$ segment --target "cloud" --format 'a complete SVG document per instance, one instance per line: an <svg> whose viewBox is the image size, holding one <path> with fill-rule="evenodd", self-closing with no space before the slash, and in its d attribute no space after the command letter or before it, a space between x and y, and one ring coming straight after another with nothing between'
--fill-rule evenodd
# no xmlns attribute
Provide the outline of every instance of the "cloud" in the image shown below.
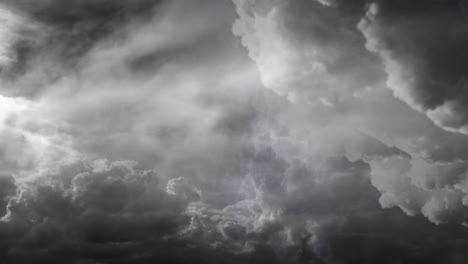
<svg viewBox="0 0 468 264"><path fill-rule="evenodd" d="M382 57L388 76L387 83L397 97L409 104L413 108L424 113L438 125L450 131L462 133L466 133L466 119L464 115L466 76L464 64L466 33L463 26L465 20L464 9L461 8L460 1L448 1L444 3L433 1L423 4L419 2L403 4L385 1L371 5L365 18L360 22L359 27L366 39L368 49ZM403 17L401 10L406 10Z"/></svg>
<svg viewBox="0 0 468 264"><path fill-rule="evenodd" d="M262 4L248 4L243 1L233 1L236 5L239 16L233 27L233 32L242 38L242 43L247 47L250 57L256 62L263 84L281 95L285 95L292 101L302 100L308 102L337 102L368 86L372 86L381 74L378 68L373 67L376 58L369 56L363 47L361 37L353 32L353 22L356 18L349 15L347 11L336 8L331 8L330 2L310 1L302 1L278 3L274 1L256 1Z"/></svg>
<svg viewBox="0 0 468 264"><path fill-rule="evenodd" d="M99 41L118 30L130 21L147 19L151 17L153 9L160 1L149 0L133 1L69 1L65 3L61 1L35 1L23 0L21 1L3 1L1 9L5 20L3 34L5 41L3 45L8 51L2 52L5 61L2 72L3 78L7 82L7 86L16 86L16 89L3 89L10 94L24 96L39 96L44 88L78 66L81 57L85 54Z"/></svg>
<svg viewBox="0 0 468 264"><path fill-rule="evenodd" d="M145 239L159 239L166 235L174 236L177 229L185 220L179 213L184 207L184 202L173 198L157 185L151 171L136 170L134 162L125 161L119 162L111 162L104 160L75 163L64 166L57 172L51 171L25 182L9 183L6 177L2 190L2 197L9 200L6 213L1 222L2 227L13 230L11 234L2 229L2 241L9 241L9 244L2 248L2 258L13 263L17 260L30 261L37 257L45 260L51 257L54 261L65 260L75 261L85 259L84 254L90 254L90 259L107 258L112 259L112 255L104 249L127 243L129 246ZM60 257L56 253L44 255L46 251L62 251L70 253ZM11 184L16 185L16 192L11 190Z"/></svg>
<svg viewBox="0 0 468 264"><path fill-rule="evenodd" d="M8 9L2 8L0 13L1 21L1 27L0 32L2 43L0 50L0 64L2 68L9 64L14 59L10 53L10 49L14 42L17 36L13 32L22 24L21 17L14 13Z"/></svg>
<svg viewBox="0 0 468 264"><path fill-rule="evenodd" d="M429 163L422 160L394 156L373 160L369 162L372 170L372 181L382 194L379 200L382 206L386 208L398 206L409 215L416 215L421 213L434 223L438 224L452 222L464 223L466 217L466 213L463 204L464 193L460 188L463 181L459 177L463 178L465 172L464 163L459 164Z"/></svg>
<svg viewBox="0 0 468 264"><path fill-rule="evenodd" d="M397 78L426 78L415 70L425 70L422 63L410 68L401 61L417 62L418 57L405 53L398 54L412 38L396 35L413 29L412 36L431 37L423 34L432 27L423 24L431 12L418 10L419 4L388 3L384 0L375 5L367 1L348 3L337 1L332 5L300 2L282 3L267 1L252 6L235 0L239 17L234 26L234 32L239 35L257 66L265 86L291 98L298 98L302 101L312 95L324 108L314 105L309 99L307 104L292 100L303 108L313 123L309 125L299 125L290 121L290 131L299 131L308 126L310 135L329 147L335 143L338 147L329 149L336 155L341 145L345 145L347 157L356 161L363 160L370 165L372 183L381 193L380 203L385 207L398 206L411 215L422 213L432 221L438 223L450 221L464 222L462 200L464 195L459 188L464 185L465 163L465 137L442 131L438 126L441 122L430 123L427 119L392 98L390 94L380 89L385 87L386 78L378 69L385 69L389 77L388 83L398 97L408 103L407 97L398 95L400 90L405 93L415 90L409 84L407 88L391 86ZM320 63L326 71L320 73L317 77L312 74L299 74L309 62ZM445 4L442 12L454 27L463 24L451 19L448 14L457 10L453 4ZM365 46L378 53L383 60L383 65L370 53L361 49ZM412 7L421 15L402 16L402 11ZM415 27L404 27L405 20L414 21ZM335 43L341 43L337 51L327 52ZM395 34L394 42L387 40L384 34ZM305 138L304 134L287 135L294 139ZM354 70L361 62L364 66L361 73ZM318 55L312 58L307 55L315 49ZM344 55L348 64L338 58L341 51ZM327 140L323 135L333 135L334 141ZM264 81L269 75L279 80ZM337 85L326 86L332 80L337 80ZM341 71L329 71L339 64ZM321 95L317 91L318 87L326 87ZM323 155L327 147L317 147ZM342 86L342 91L338 93L332 89ZM441 43L440 49L452 50ZM287 120L293 119L286 114L281 117ZM428 10L437 4L425 5ZM367 74L375 79L361 78ZM325 128L316 125L323 121ZM387 42L395 46L395 50L388 46ZM283 147L291 143L282 142ZM283 75L281 69L287 70ZM453 72L450 68L445 72Z"/></svg>
<svg viewBox="0 0 468 264"><path fill-rule="evenodd" d="M0 223L0 263L46 262L51 263L404 263L461 263L468 258L464 252L466 236L466 136L443 130L427 117L393 96L385 83L392 75L378 50L368 51L373 34L389 33L377 27L392 22L408 4L379 1L380 11L368 1L182 1L36 1L3 1L2 10L11 22L0 31L13 40L5 43L0 52L9 56L0 83Z"/></svg>

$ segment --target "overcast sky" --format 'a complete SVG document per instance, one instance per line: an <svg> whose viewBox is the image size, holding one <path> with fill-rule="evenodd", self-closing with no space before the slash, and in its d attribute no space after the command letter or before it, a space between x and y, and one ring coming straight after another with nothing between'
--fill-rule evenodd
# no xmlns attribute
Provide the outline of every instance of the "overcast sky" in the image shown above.
<svg viewBox="0 0 468 264"><path fill-rule="evenodd" d="M468 262L468 43L468 2L461 0L37 0L0 0L0 263L55 263L88 264L114 263L351 264L463 264Z"/></svg>

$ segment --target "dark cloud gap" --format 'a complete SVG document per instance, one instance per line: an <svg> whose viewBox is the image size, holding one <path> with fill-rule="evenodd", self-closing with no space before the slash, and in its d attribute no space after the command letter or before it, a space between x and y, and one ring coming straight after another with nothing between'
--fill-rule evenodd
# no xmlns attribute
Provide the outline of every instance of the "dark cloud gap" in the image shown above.
<svg viewBox="0 0 468 264"><path fill-rule="evenodd" d="M467 74L463 62L468 54L465 50L466 42L461 35L463 31L455 32L457 27L466 23L466 17L462 14L457 1L436 1L427 3L423 7L417 3L406 4L400 3L382 4L382 20L384 24L388 19L388 23L402 23L401 32L389 33L387 41L392 49L407 52L413 56L421 59L420 73L417 77L419 81L416 85L415 96L420 99L423 105L429 109L434 109L448 99L463 96L463 80ZM421 18L424 22L423 28L418 28L418 24L412 22L408 17ZM397 59L402 61L411 57L401 53ZM450 49L446 46L447 42L451 44ZM407 37L402 40L398 35ZM438 17L437 22L431 17ZM430 28L430 32L424 28ZM420 43L425 45L416 45Z"/></svg>
<svg viewBox="0 0 468 264"><path fill-rule="evenodd" d="M370 43L371 41L379 44L371 49L381 56L386 64L396 63L405 75L398 74L397 69L388 69L389 78L394 80L390 86L398 97L413 107L428 114L431 119L443 128L463 133L467 122L465 114L466 97L466 56L467 33L464 26L467 22L466 9L466 1L435 1L377 1L379 7L368 28L362 28Z"/></svg>

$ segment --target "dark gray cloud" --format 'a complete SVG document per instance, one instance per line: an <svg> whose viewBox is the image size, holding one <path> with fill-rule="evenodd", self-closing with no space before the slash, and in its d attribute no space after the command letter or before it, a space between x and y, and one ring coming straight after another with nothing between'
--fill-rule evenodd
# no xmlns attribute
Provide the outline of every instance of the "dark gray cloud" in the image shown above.
<svg viewBox="0 0 468 264"><path fill-rule="evenodd" d="M426 81L434 77L420 75L417 71L424 71L429 66L421 62L412 70L404 68L403 60L415 61L419 59L429 60L433 57L408 53L398 55L398 48L410 43L414 49L432 47L423 43L430 41L411 42L413 37L422 36L431 37L432 26L423 22L443 12L451 22L440 25L448 27L439 31L446 32L448 28L462 27L456 15L449 19L447 14L461 12L463 3L419 2L410 3L379 1L375 3L368 1L351 2L339 1L302 1L290 2L261 1L253 5L243 1L235 1L240 16L234 27L234 32L241 36L251 58L257 63L264 86L286 96L299 107L311 109L308 117L326 128L311 125L308 129L334 136L335 140L331 142L320 135L321 141L325 140L327 146L345 144L349 158L363 159L370 164L372 171L372 183L381 192L380 203L385 207L398 206L411 215L422 213L435 223L446 222L450 217L464 223L463 208L466 157L466 136L444 132L440 127L440 123L429 112L428 116L435 124L431 124L426 117L420 115L391 97L383 89L387 83L400 100L407 102L397 91L412 91L411 85L404 88L398 80L400 75L413 81L419 78ZM402 34L391 40L385 39L385 34L398 34L407 30L419 31L407 38ZM377 60L372 53L361 49L365 46L377 49L382 61ZM454 49L442 44L442 39L439 48L451 53ZM398 22L416 20L413 27ZM452 52L452 57L448 56L446 61L453 61L456 52ZM417 86L423 91L432 92L424 86ZM395 46L395 50L386 48L386 44ZM327 148L321 145L320 152L325 153ZM306 70L308 63L313 63L311 70ZM377 142L370 140L362 134L375 138ZM388 78L381 74L382 69L386 71ZM366 79L365 73L376 79ZM438 93L445 93L446 89L438 89ZM457 71L446 69L451 75ZM378 26L388 23L388 28ZM390 147L387 151L381 143ZM445 111L449 115L457 112ZM329 86L331 79L336 83ZM446 213L453 216L440 216Z"/></svg>
<svg viewBox="0 0 468 264"><path fill-rule="evenodd" d="M40 94L41 88L60 78L66 71L74 69L80 61L80 57L87 53L99 40L118 30L130 21L150 19L161 0L116 1L34 1L11 1L5 0L0 4L14 16L5 20L17 20L14 26L16 33L15 38L11 40L9 51L10 63L1 66L1 74L4 79L8 79L13 83L18 82L23 84L22 89L9 92L14 94L34 96ZM30 77L32 71L34 76L40 75L41 79Z"/></svg>
<svg viewBox="0 0 468 264"><path fill-rule="evenodd" d="M185 201L173 198L157 185L151 171L141 171L134 169L135 164L131 162L110 162L103 160L90 163L78 163L62 167L58 172L42 175L31 181L16 184L16 194L9 199L7 212L2 222L2 241L8 242L2 249L2 259L8 263L27 262L36 259L50 260L56 262L82 260L96 261L107 258L111 260L117 258L122 253L111 253L114 244L131 251L144 241L160 240L167 235L174 235L178 227L188 220L180 213L184 207ZM124 258L130 258L139 253L130 253ZM5 184L5 189L10 185Z"/></svg>
<svg viewBox="0 0 468 264"><path fill-rule="evenodd" d="M466 97L466 69L465 71L467 33L464 27L466 20L466 3L462 1L414 1L406 3L402 1L379 1L370 8L366 17L362 21L359 26L366 37L368 48L382 57L389 77L388 84L393 90L395 95L416 109L425 113L437 124L451 131L465 133L466 119L465 113Z"/></svg>
<svg viewBox="0 0 468 264"><path fill-rule="evenodd" d="M463 107L448 108L441 120L435 111L448 102L462 106L464 95L458 88L437 89L462 77L464 3L460 1L367 1L321 0L307 1L245 0L107 1L2 1L0 5L0 222L0 263L319 263L466 263L468 184L468 139L454 124L450 118L462 115ZM432 22L439 17L443 23Z"/></svg>
<svg viewBox="0 0 468 264"><path fill-rule="evenodd" d="M458 225L435 226L422 217L408 217L398 210L382 211L376 200L378 193L369 182L367 165L362 162L350 162L343 158L329 160L314 169L308 164L288 164L269 149L257 152L251 162L254 167L252 183L261 195L220 209L213 207L213 201L187 195L194 186L181 179L171 181L165 191L163 182L151 171L138 170L133 162L111 162L102 160L64 165L59 171L46 173L30 181L16 184L17 192L9 202L7 218L0 223L1 245L0 250L4 263L27 263L33 261L84 263L151 263L155 261L170 263L193 263L198 261L216 263L222 260L228 263L393 263L397 260L401 263L459 263L465 260L466 229ZM277 176L272 179L267 176L272 165ZM271 210L283 211L275 217L271 217ZM270 195L284 193L282 199ZM277 182L284 177L285 183Z"/></svg>

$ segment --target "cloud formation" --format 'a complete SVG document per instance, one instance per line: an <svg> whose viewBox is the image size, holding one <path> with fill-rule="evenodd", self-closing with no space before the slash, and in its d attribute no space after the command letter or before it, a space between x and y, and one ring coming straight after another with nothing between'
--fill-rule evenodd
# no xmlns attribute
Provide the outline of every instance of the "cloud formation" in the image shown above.
<svg viewBox="0 0 468 264"><path fill-rule="evenodd" d="M337 102L375 84L380 74L380 69L373 67L376 59L368 55L362 44L364 40L352 30L355 17L341 18L348 15L348 11L336 8L330 8L331 3L324 1L290 1L281 3L273 1L244 1L240 0L235 2L240 18L234 23L233 30L234 34L241 36L243 44L247 47L249 54L258 66L263 84L281 95L285 95L292 101L302 100L310 103L321 102L326 105L333 105Z"/></svg>
<svg viewBox="0 0 468 264"><path fill-rule="evenodd" d="M383 60L388 76L388 86L393 90L395 95L417 110L425 113L438 125L450 131L465 133L467 124L465 115L466 95L466 75L464 63L466 54L465 44L467 35L463 25L466 21L466 9L462 1L436 1L404 3L400 1L393 3L389 1L382 1L382 3L375 3L370 6L365 18L360 22L359 27L366 38L368 49L378 54ZM404 16L399 10L405 10Z"/></svg>
<svg viewBox="0 0 468 264"><path fill-rule="evenodd" d="M466 253L468 141L464 132L463 73L464 5L459 1L353 1L197 0L157 1L149 0L127 1L6 1L0 7L0 263L11 263L257 263L466 263ZM438 17L443 23L431 22Z"/></svg>

